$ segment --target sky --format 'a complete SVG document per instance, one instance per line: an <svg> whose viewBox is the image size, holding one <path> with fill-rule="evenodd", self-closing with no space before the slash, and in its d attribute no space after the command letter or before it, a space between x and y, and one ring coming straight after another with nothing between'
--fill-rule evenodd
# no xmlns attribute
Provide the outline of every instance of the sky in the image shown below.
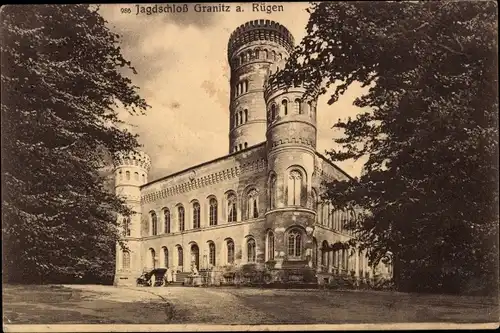
<svg viewBox="0 0 500 333"><path fill-rule="evenodd" d="M139 134L139 141L143 146L143 150L151 157L152 167L149 176L149 182L187 168L228 154L229 130L229 79L230 71L227 59L227 42L232 31L249 20L266 19L277 21L289 29L298 45L304 35L309 15L306 11L309 5L307 2L275 3L283 6L283 12L253 12L251 3L230 3L232 12L206 13L195 12L193 3L188 4L188 13L136 14L136 4L101 5L100 12L111 30L121 35L121 48L124 56L137 69L137 74L127 73L134 85L138 86L140 94L150 106L145 115L131 115L121 111L121 118L131 125L133 132ZM354 85L332 106L327 105L328 95L319 97L317 109L317 150L322 153L335 147L333 138L342 135L331 128L337 120L355 116L360 110L351 103L364 92L358 85ZM364 160L349 161L335 163L352 176L360 176ZM245 12L234 12L238 4ZM124 13L129 8L130 14Z"/></svg>

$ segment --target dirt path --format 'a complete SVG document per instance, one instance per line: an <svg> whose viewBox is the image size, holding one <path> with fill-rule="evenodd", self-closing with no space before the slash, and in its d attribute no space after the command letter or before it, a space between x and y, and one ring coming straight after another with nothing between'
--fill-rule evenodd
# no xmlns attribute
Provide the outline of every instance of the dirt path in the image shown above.
<svg viewBox="0 0 500 333"><path fill-rule="evenodd" d="M330 324L434 322L463 323L498 322L498 303L486 298L434 295L425 295L383 292L315 290L278 290L247 288L193 288L187 287L131 288L89 285L68 285L66 286L9 286L3 289L4 299L4 322L15 324L116 324L240 324L244 325L261 324Z"/></svg>

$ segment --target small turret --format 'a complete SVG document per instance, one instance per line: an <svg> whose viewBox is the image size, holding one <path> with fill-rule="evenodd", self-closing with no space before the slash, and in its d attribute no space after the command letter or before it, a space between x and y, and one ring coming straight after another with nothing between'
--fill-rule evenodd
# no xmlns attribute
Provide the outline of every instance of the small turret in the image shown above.
<svg viewBox="0 0 500 333"><path fill-rule="evenodd" d="M135 285L135 277L139 276L141 268L140 243L136 240L140 238L140 228L141 216L140 187L148 182L148 173L151 167L151 161L149 156L143 152L126 152L116 154L114 159L115 191L117 195L125 199L126 205L134 212L130 217L118 216L118 224L122 229L121 235L128 248L127 250L122 249L118 243L116 246L116 262L115 285Z"/></svg>

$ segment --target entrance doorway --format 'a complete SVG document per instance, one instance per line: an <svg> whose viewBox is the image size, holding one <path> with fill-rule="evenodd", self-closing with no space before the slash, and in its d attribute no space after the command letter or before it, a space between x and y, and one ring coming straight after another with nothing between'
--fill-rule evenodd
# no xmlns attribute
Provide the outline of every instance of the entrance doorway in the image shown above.
<svg viewBox="0 0 500 333"><path fill-rule="evenodd" d="M196 269L199 270L199 248L197 244L193 244L191 247L191 262L194 262Z"/></svg>

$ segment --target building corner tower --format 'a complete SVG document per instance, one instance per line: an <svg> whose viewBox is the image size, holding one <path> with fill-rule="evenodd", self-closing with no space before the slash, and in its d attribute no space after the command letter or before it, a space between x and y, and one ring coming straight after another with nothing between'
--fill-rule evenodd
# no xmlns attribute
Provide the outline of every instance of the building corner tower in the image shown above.
<svg viewBox="0 0 500 333"><path fill-rule="evenodd" d="M315 196L312 189L312 180L315 164L317 135L316 120L316 113L317 95L307 95L305 87L297 86L286 86L266 83L264 95L267 113L267 129L266 133L267 145L268 189L268 210L266 214L266 227L274 231L276 268L282 268L313 267L313 255L314 249L313 234L316 217ZM272 67L272 73L276 72L280 68Z"/></svg>
<svg viewBox="0 0 500 333"><path fill-rule="evenodd" d="M148 175L151 165L151 161L149 156L143 152L128 152L117 154L114 159L115 193L126 201L126 205L134 212L130 217L118 216L118 224L121 229L121 239L128 249L122 249L118 243L116 246L116 268L114 281L114 285L135 285L135 278L139 276L142 272L142 262L139 238L140 240L141 206L141 194L140 187L147 183Z"/></svg>

